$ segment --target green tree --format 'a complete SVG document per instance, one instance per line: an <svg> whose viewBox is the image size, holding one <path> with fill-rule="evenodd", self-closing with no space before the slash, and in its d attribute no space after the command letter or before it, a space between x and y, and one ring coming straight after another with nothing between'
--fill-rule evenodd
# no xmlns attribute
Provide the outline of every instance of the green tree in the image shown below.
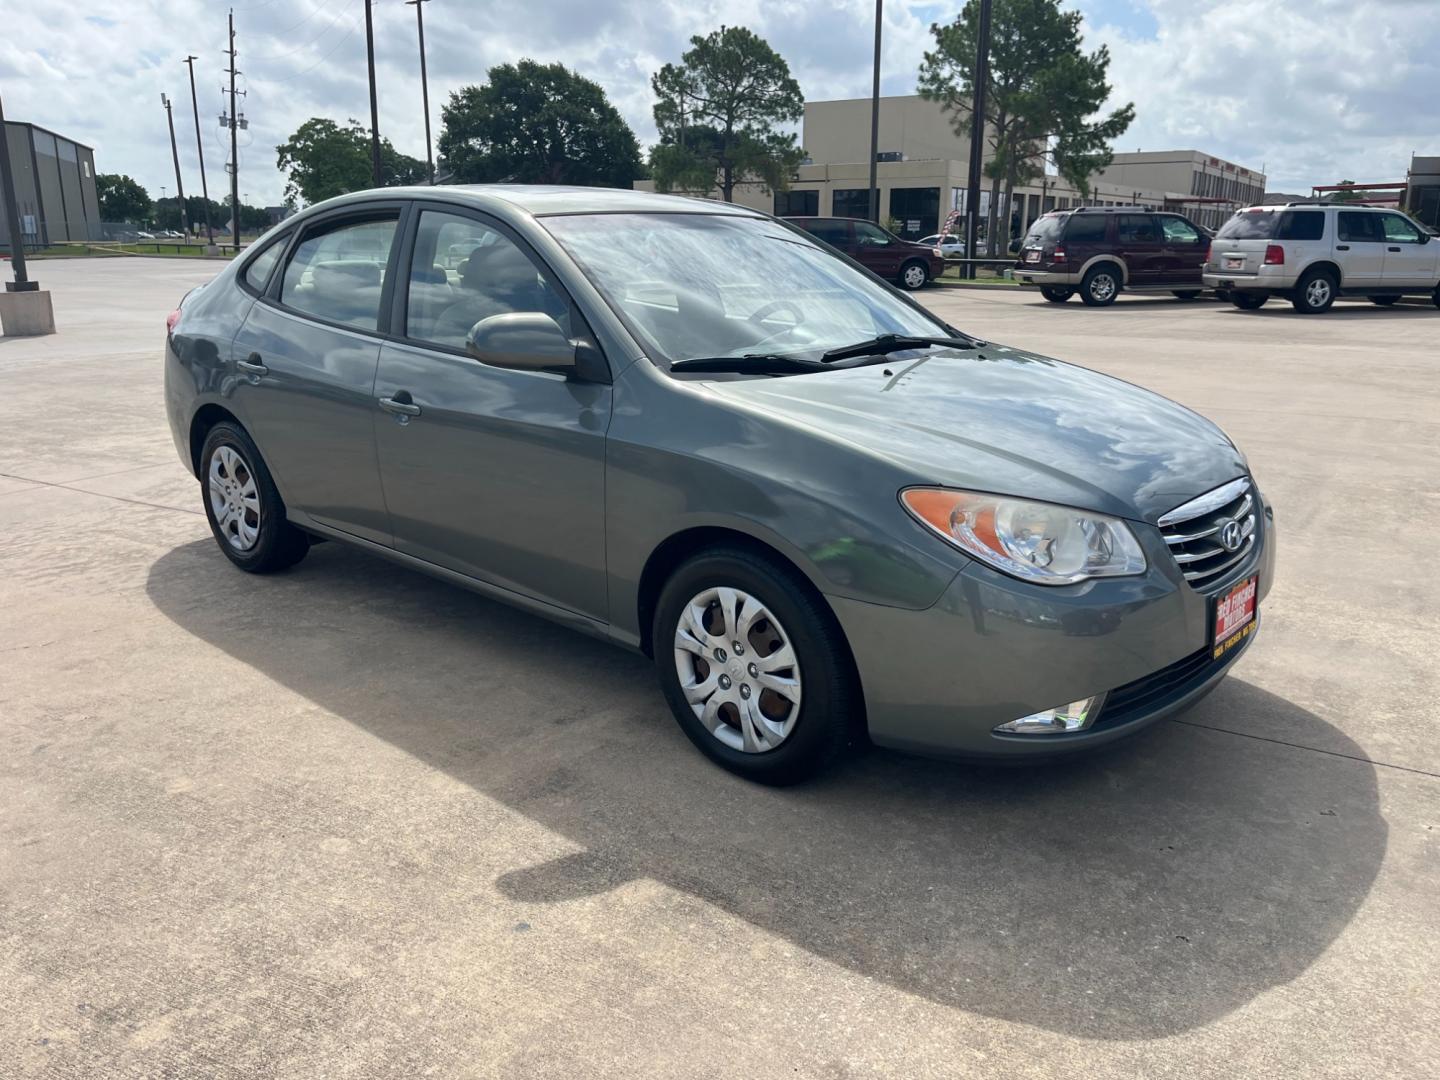
<svg viewBox="0 0 1440 1080"><path fill-rule="evenodd" d="M1087 54L1082 49L1081 13L1060 10L1059 0L993 0L984 126L992 157L985 170L991 181L991 207L987 230L992 255L1001 236L995 222L1003 183L1007 208L1012 202L1014 187L1040 176L1048 155L1061 175L1083 194L1089 192L1089 178L1112 161L1111 143L1134 122L1134 105L1128 103L1104 116L1098 115L1112 92L1107 77L1110 58L1106 46ZM968 139L971 128L979 11L978 0L969 0L953 23L931 25L936 47L925 54L919 73L919 92L950 111L956 132Z"/></svg>
<svg viewBox="0 0 1440 1080"><path fill-rule="evenodd" d="M282 144L276 147L278 168L287 175L286 198L312 204L338 195L372 187L372 177L369 129L353 118L344 127L331 120L317 117L306 121ZM423 182L426 175L426 163L395 150L388 140L381 138L382 185L391 186Z"/></svg>
<svg viewBox="0 0 1440 1080"><path fill-rule="evenodd" d="M652 87L658 99L653 111L661 142L651 151L650 166L659 191L678 189L710 192L718 186L725 201L732 201L736 183L755 178L767 189L784 191L804 155L793 134L777 131L776 126L798 122L803 115L803 96L785 61L768 43L747 29L723 27L707 36L694 36L679 64L668 64L652 77Z"/></svg>
<svg viewBox="0 0 1440 1080"><path fill-rule="evenodd" d="M127 175L96 173L95 180L102 222L142 224L147 221L151 210L152 201L146 190L136 181Z"/></svg>
<svg viewBox="0 0 1440 1080"><path fill-rule="evenodd" d="M442 130L437 147L457 183L510 182L629 188L643 174L637 138L598 84L556 63L546 65L527 59L490 68L486 85L461 87L442 109Z"/></svg>

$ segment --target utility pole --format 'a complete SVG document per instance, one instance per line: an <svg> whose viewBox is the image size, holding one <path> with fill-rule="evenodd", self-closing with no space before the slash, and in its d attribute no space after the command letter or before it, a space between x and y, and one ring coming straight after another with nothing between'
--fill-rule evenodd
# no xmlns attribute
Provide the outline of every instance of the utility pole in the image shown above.
<svg viewBox="0 0 1440 1080"><path fill-rule="evenodd" d="M878 224L879 220L878 167L877 163L882 30L883 0L876 0L872 94L870 152L869 175L869 219Z"/></svg>
<svg viewBox="0 0 1440 1080"><path fill-rule="evenodd" d="M416 8L422 88L422 100L426 138L428 178L431 186L435 185L435 172L431 136L431 126L428 102L428 82L423 22L423 4L429 0L405 0L406 4Z"/></svg>
<svg viewBox="0 0 1440 1080"><path fill-rule="evenodd" d="M15 188L2 103L0 103L0 196L3 200L14 280L5 284L6 292L32 292L39 290L39 284L27 278L23 235L21 231Z"/></svg>
<svg viewBox="0 0 1440 1080"><path fill-rule="evenodd" d="M233 9L230 10L228 27L229 47L227 51L230 59L230 64L228 69L229 85L230 113L228 119L231 146L230 155L231 223L233 245L237 256L240 250L240 218L238 172L238 138L239 120L236 103L236 78L237 74Z"/></svg>
<svg viewBox="0 0 1440 1080"><path fill-rule="evenodd" d="M214 246L214 240L203 155L203 143L200 125L193 62L198 58L192 55L186 58L184 62L189 69L189 75L192 94L192 107L194 114L195 131L202 189L203 211L208 246Z"/></svg>
<svg viewBox="0 0 1440 1080"><path fill-rule="evenodd" d="M378 188L382 186L381 148L378 128L378 105L377 101L372 10L372 0L362 0L365 6L366 41L371 121L372 186Z"/></svg>
<svg viewBox="0 0 1440 1080"><path fill-rule="evenodd" d="M182 229L188 239L191 231L183 188L183 184L178 156L178 150L174 130L172 105L168 95L162 92L161 97L167 116L176 179L177 193L180 205L180 210Z"/></svg>
<svg viewBox="0 0 1440 1080"><path fill-rule="evenodd" d="M976 278L976 265L973 261L976 249L985 122L986 94L988 82L988 57L990 33L991 0L979 0L977 39L977 52L972 89L972 124L966 207L966 252L965 277Z"/></svg>

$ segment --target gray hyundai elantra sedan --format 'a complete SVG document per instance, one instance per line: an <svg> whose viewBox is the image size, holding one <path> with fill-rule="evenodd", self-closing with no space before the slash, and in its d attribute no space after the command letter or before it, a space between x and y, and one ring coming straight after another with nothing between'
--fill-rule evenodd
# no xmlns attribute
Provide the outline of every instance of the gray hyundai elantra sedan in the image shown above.
<svg viewBox="0 0 1440 1080"><path fill-rule="evenodd" d="M972 759L1047 757L1108 743L1192 703L1215 686L1252 640L1274 565L1273 515L1239 451L1219 427L1173 402L1120 380L967 335L801 230L741 206L617 190L484 186L385 189L328 200L275 227L169 316L165 369L167 417L221 551L239 569L260 574L292 567L318 538L345 542L654 657L661 688L682 730L709 758L746 777L779 784L808 776L858 741Z"/></svg>

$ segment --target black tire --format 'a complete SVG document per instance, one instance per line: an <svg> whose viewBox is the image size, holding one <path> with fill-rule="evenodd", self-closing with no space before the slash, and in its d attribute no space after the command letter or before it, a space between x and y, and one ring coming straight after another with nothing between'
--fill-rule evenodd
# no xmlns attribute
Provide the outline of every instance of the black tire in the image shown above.
<svg viewBox="0 0 1440 1080"><path fill-rule="evenodd" d="M652 628L656 668L661 687L681 728L702 753L721 766L748 779L774 786L803 781L837 762L864 729L863 699L849 650L837 620L810 583L790 567L762 553L727 544L699 552L670 575L657 600ZM685 697L673 644L686 606L707 589L725 586L745 591L777 619L795 654L801 682L801 701L787 734L773 749L751 752L730 746L703 724ZM740 737L738 723L727 723L731 738ZM758 655L762 643L752 635L753 655ZM756 697L756 705L766 707L765 699ZM737 667L736 680L747 678ZM709 668L693 671L697 679ZM726 663L739 657L727 654Z"/></svg>
<svg viewBox="0 0 1440 1080"><path fill-rule="evenodd" d="M1267 293L1232 291L1229 295L1230 302L1236 307L1242 310L1258 310L1268 301L1269 297Z"/></svg>
<svg viewBox="0 0 1440 1080"><path fill-rule="evenodd" d="M1040 291L1045 300L1054 303L1065 303L1073 294L1073 290L1067 287L1045 286L1041 286Z"/></svg>
<svg viewBox="0 0 1440 1080"><path fill-rule="evenodd" d="M902 265L897 278L898 284L903 288L910 291L914 291L924 287L930 280L930 269L923 261L913 260Z"/></svg>
<svg viewBox="0 0 1440 1080"><path fill-rule="evenodd" d="M1122 286L1122 274L1118 267L1113 264L1101 263L1086 273L1080 287L1080 295L1083 303L1089 306L1107 306L1113 303Z"/></svg>
<svg viewBox="0 0 1440 1080"><path fill-rule="evenodd" d="M1437 286L1432 295L1432 301L1437 308L1440 308L1440 285Z"/></svg>
<svg viewBox="0 0 1440 1080"><path fill-rule="evenodd" d="M1183 290L1179 291L1173 291L1172 295L1182 301L1189 301L1197 299L1201 294L1201 290Z"/></svg>
<svg viewBox="0 0 1440 1080"><path fill-rule="evenodd" d="M291 567L305 557L310 545L309 536L287 521L285 507L262 456L246 431L237 424L222 420L210 429L200 455L201 496L207 519L218 546L234 565L249 573L269 573ZM229 538L236 530L221 525L212 501L209 479L213 460L224 447L236 453L245 469L237 470L236 483L244 485L246 472L252 477L258 501L258 512L251 524L258 527L258 533L252 545L242 548Z"/></svg>
<svg viewBox="0 0 1440 1080"><path fill-rule="evenodd" d="M1388 307L1393 305L1399 301L1400 296L1368 296L1369 301L1377 306Z"/></svg>
<svg viewBox="0 0 1440 1080"><path fill-rule="evenodd" d="M1338 286L1333 275L1328 271L1320 269L1313 269L1302 275L1296 286L1291 299L1292 304L1296 311L1302 314L1319 314L1328 311L1333 304Z"/></svg>

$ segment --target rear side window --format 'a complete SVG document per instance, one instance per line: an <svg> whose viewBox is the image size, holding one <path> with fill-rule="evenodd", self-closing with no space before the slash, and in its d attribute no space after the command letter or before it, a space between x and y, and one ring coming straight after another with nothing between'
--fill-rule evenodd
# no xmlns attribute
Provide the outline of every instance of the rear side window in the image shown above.
<svg viewBox="0 0 1440 1080"><path fill-rule="evenodd" d="M1282 215L1277 239L1296 241L1311 241L1320 240L1324 237L1325 213L1316 211L1288 212Z"/></svg>
<svg viewBox="0 0 1440 1080"><path fill-rule="evenodd" d="M1280 214L1273 211L1243 211L1230 218L1221 228L1216 235L1217 240L1273 240Z"/></svg>
<svg viewBox="0 0 1440 1080"><path fill-rule="evenodd" d="M1121 215L1118 224L1118 238L1121 243L1153 243L1158 241L1158 232L1155 219L1149 216L1133 215Z"/></svg>
<svg viewBox="0 0 1440 1080"><path fill-rule="evenodd" d="M377 329L381 290L398 217L346 222L306 234L285 267L280 296L281 303L300 312L370 332Z"/></svg>
<svg viewBox="0 0 1440 1080"><path fill-rule="evenodd" d="M1343 211L1338 213L1338 236L1341 241L1380 242L1383 238L1380 226L1380 215L1369 213L1350 211Z"/></svg>
<svg viewBox="0 0 1440 1080"><path fill-rule="evenodd" d="M843 248L849 243L848 226L845 222L818 220L807 223L802 226L810 233L821 241L836 247Z"/></svg>
<svg viewBox="0 0 1440 1080"><path fill-rule="evenodd" d="M1105 216L1096 214L1077 214L1070 217L1068 225L1064 231L1064 236L1066 244L1093 243L1103 243L1106 238L1107 221Z"/></svg>
<svg viewBox="0 0 1440 1080"><path fill-rule="evenodd" d="M243 280L254 292L263 293L273 268L284 250L288 237L282 237L272 242L250 261L243 273Z"/></svg>

